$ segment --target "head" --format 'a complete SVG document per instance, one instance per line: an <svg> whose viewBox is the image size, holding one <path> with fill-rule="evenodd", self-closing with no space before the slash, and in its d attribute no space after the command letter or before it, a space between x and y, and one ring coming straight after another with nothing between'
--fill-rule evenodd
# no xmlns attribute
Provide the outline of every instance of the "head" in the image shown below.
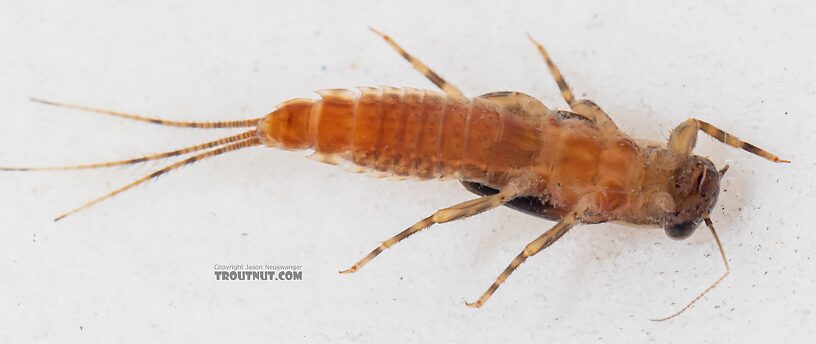
<svg viewBox="0 0 816 344"><path fill-rule="evenodd" d="M673 195L675 207L674 211L668 212L663 220L663 227L667 235L674 239L684 239L690 236L704 219L708 217L718 198L720 177L725 170L718 172L712 162L705 158L697 156L690 156L685 163L676 170L673 179L674 184Z"/></svg>

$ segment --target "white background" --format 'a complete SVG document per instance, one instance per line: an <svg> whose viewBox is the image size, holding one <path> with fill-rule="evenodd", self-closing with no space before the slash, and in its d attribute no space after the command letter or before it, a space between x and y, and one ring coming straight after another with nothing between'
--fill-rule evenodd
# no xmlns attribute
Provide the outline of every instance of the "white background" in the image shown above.
<svg viewBox="0 0 816 344"><path fill-rule="evenodd" d="M0 174L0 342L346 342L405 341L504 342L512 339L545 342L806 342L816 336L816 241L814 200L814 125L816 121L816 30L813 1L785 1L774 6L742 1L630 1L597 3L585 1L507 2L488 1L318 2L266 2L160 1L117 4L107 1L2 1L0 12L0 165L51 165L116 159L176 148L226 135L226 131L167 128L40 105L26 100L33 96L187 120L241 119L263 115L288 98L314 97L313 90L364 85L434 87L366 28L369 24L386 32L471 96L504 89L526 92L553 106L564 107L554 83L525 33L544 41L575 91L602 104L624 130L636 137L664 140L671 128L693 114L794 162L780 166L702 138L696 151L719 164L732 163L714 216L734 273L687 313L666 323L648 321L679 309L723 271L712 239L704 228L687 241L670 241L660 229L646 230L607 224L579 227L519 269L481 310L468 309L462 302L476 299L519 251L553 223L501 208L471 219L437 226L396 246L354 275L337 275L382 241L436 209L473 197L455 182L397 182L357 175L303 158L304 154L256 148L200 162L54 224L52 217L159 167L168 161L94 171ZM215 282L213 264L302 264L304 281Z"/></svg>

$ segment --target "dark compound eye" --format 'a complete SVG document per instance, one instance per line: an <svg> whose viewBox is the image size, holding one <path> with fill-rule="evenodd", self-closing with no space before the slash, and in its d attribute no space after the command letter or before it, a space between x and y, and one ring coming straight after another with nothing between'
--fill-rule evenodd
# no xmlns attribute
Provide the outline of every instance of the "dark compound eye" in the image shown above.
<svg viewBox="0 0 816 344"><path fill-rule="evenodd" d="M701 222L698 220L689 221L672 224L665 226L664 229L665 233L671 238L677 240L682 240L688 238L696 229Z"/></svg>

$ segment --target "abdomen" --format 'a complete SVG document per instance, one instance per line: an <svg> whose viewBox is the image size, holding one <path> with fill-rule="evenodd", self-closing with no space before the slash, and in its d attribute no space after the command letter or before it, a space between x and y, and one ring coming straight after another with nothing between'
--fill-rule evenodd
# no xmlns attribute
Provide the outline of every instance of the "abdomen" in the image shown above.
<svg viewBox="0 0 816 344"><path fill-rule="evenodd" d="M346 90L334 90L320 91L321 100L297 99L286 102L259 124L259 135L267 146L296 150L313 149L317 158L328 163L347 161L366 170L375 170L398 176L408 176L422 179L441 178L454 178L484 182L498 187L506 180L530 167L540 149L541 126L510 113L482 98L465 99L450 97L436 92L393 88L362 88L359 93Z"/></svg>

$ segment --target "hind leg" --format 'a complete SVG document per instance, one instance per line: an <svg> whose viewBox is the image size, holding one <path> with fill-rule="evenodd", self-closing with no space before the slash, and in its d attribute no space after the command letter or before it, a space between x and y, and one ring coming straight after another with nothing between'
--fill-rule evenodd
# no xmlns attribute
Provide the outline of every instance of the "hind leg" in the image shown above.
<svg viewBox="0 0 816 344"><path fill-rule="evenodd" d="M491 209L498 207L515 198L518 194L518 189L514 187L507 187L496 194L482 197L472 200L460 203L451 207L439 210L430 216L416 223L407 229L388 239L355 264L350 268L340 273L354 273L381 253L392 246L414 234L437 223L443 223L472 216Z"/></svg>
<svg viewBox="0 0 816 344"><path fill-rule="evenodd" d="M615 123L600 107L590 100L576 100L573 93L559 69L554 63L543 46L529 35L529 38L536 46L540 54L545 61L553 77L561 92L562 96L572 111L585 117L600 127L606 129L613 129L617 130Z"/></svg>
<svg viewBox="0 0 816 344"><path fill-rule="evenodd" d="M446 81L421 61L410 54L400 46L389 36L371 27L369 29L373 32L379 35L395 50L404 58L411 63L414 68L441 89L447 96L465 97L463 93L456 87Z"/></svg>

